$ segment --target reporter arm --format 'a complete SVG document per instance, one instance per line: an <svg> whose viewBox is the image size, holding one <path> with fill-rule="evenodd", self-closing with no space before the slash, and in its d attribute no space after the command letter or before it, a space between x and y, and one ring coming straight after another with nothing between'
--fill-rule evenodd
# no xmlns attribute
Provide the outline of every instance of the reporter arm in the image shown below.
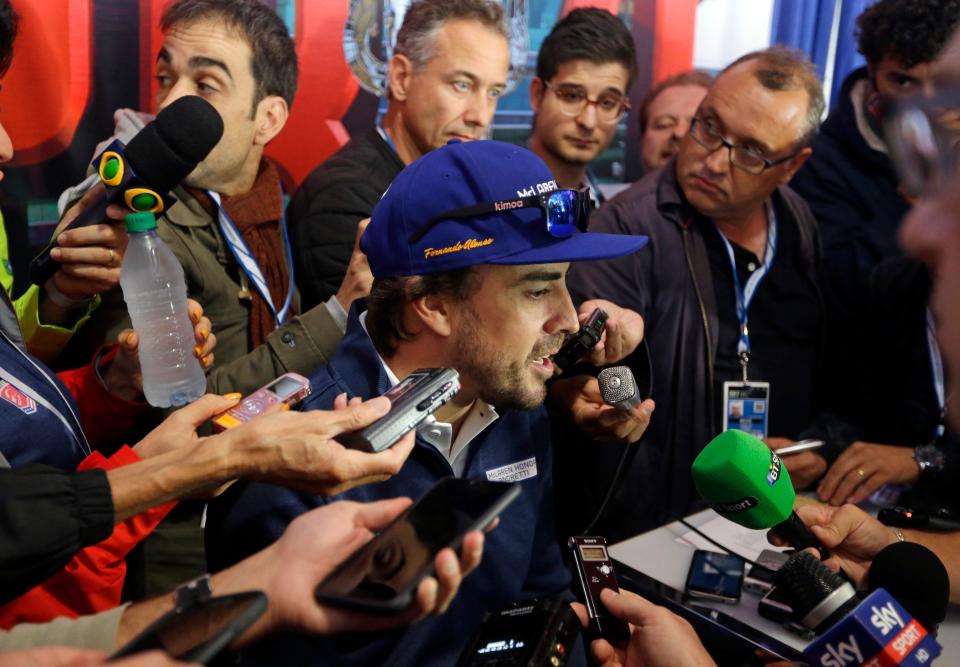
<svg viewBox="0 0 960 667"><path fill-rule="evenodd" d="M292 371L307 375L326 363L338 347L343 333L325 304L321 304L293 318L283 326L272 332L265 342L246 355L227 364L215 367L208 375L208 392L213 393L239 392L244 395L248 395L284 373Z"/></svg>
<svg viewBox="0 0 960 667"><path fill-rule="evenodd" d="M75 308L63 308L49 301L38 285L30 285L26 292L13 302L27 347L30 353L48 364L54 362L78 329L86 323L95 309L99 306L101 300L98 294L93 299Z"/></svg>
<svg viewBox="0 0 960 667"><path fill-rule="evenodd" d="M114 514L111 499L111 490L105 475L101 470L70 473L39 465L29 465L13 470L0 468L0 604L16 598L62 568L82 548L101 541L111 534L114 524Z"/></svg>

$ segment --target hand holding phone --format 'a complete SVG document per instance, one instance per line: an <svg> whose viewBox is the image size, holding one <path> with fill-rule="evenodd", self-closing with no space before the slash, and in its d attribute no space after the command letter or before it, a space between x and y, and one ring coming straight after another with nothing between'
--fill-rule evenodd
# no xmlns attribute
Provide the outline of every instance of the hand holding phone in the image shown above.
<svg viewBox="0 0 960 667"><path fill-rule="evenodd" d="M419 582L432 573L434 560L439 551L448 547L457 548L467 533L484 528L520 494L520 485L449 477L438 482L421 498L371 540L351 555L315 588L315 597L319 603L376 613L398 613L411 605Z"/></svg>
<svg viewBox="0 0 960 667"><path fill-rule="evenodd" d="M308 379L296 373L290 372L279 377L245 398L233 408L216 417L212 420L214 431L219 432L235 427L260 415L276 404L295 405L310 394L310 383Z"/></svg>

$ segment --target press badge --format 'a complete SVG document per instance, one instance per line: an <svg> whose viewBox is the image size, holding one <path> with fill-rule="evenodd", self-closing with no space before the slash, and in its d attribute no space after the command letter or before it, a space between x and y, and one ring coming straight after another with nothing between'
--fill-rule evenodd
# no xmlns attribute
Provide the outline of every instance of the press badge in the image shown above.
<svg viewBox="0 0 960 667"><path fill-rule="evenodd" d="M762 439L768 436L768 419L770 386L768 382L723 382L723 431L734 429L743 431Z"/></svg>

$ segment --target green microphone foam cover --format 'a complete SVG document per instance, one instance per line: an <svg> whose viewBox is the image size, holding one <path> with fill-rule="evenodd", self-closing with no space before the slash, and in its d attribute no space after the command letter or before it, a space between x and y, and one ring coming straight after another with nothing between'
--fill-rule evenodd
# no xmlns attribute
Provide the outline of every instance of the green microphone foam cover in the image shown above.
<svg viewBox="0 0 960 667"><path fill-rule="evenodd" d="M756 437L739 430L729 430L712 439L694 461L691 471L694 483L701 497L718 513L739 524L752 529L769 529L788 519L793 511L795 493L785 466L774 452Z"/></svg>

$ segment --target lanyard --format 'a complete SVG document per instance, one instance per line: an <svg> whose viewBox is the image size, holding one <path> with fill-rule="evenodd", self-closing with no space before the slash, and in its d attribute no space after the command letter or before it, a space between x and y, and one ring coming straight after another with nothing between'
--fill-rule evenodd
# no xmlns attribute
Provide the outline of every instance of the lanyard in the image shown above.
<svg viewBox="0 0 960 667"><path fill-rule="evenodd" d="M935 432L935 437L940 438L945 433L944 421L946 400L945 391L944 369L941 355L936 337L935 323L932 312L928 309L926 314L928 350L932 367L935 393L938 403L940 419Z"/></svg>
<svg viewBox="0 0 960 667"><path fill-rule="evenodd" d="M388 146L392 152L399 156L398 152L395 145L393 141L386 132L380 123L376 123L376 129L378 133Z"/></svg>
<svg viewBox="0 0 960 667"><path fill-rule="evenodd" d="M273 303L268 284L252 252L222 205L220 195L212 191L208 191L208 196L217 204L219 226L228 246L236 260L273 313L278 326L283 325L289 315L294 291L294 267L291 252L291 247L285 220L285 212L281 213L280 225L284 236L285 252L285 257L289 273L289 278L285 301L279 313ZM280 194L282 200L282 190Z"/></svg>
<svg viewBox="0 0 960 667"><path fill-rule="evenodd" d="M93 453L84 433L79 419L68 400L63 394L58 384L28 355L21 350L4 332L0 331L0 335L20 354L32 365L35 369L54 389L65 405L72 421L67 418L61 411L37 392L27 383L14 376L8 369L0 367L0 378L28 397L52 413L64 426L87 457Z"/></svg>
<svg viewBox="0 0 960 667"><path fill-rule="evenodd" d="M718 229L718 233L725 246L731 264L736 302L736 312L740 327L740 332L737 349L743 373L743 381L747 382L747 366L749 361L750 349L748 322L748 310L753 298L760 283L769 271L775 258L778 233L778 225L774 209L768 200L766 207L768 221L767 230L767 238L763 264L752 273L745 285L741 286L732 245Z"/></svg>
<svg viewBox="0 0 960 667"><path fill-rule="evenodd" d="M593 174L588 169L584 174L587 187L593 202L594 208L598 208L605 200L601 191L599 184Z"/></svg>

